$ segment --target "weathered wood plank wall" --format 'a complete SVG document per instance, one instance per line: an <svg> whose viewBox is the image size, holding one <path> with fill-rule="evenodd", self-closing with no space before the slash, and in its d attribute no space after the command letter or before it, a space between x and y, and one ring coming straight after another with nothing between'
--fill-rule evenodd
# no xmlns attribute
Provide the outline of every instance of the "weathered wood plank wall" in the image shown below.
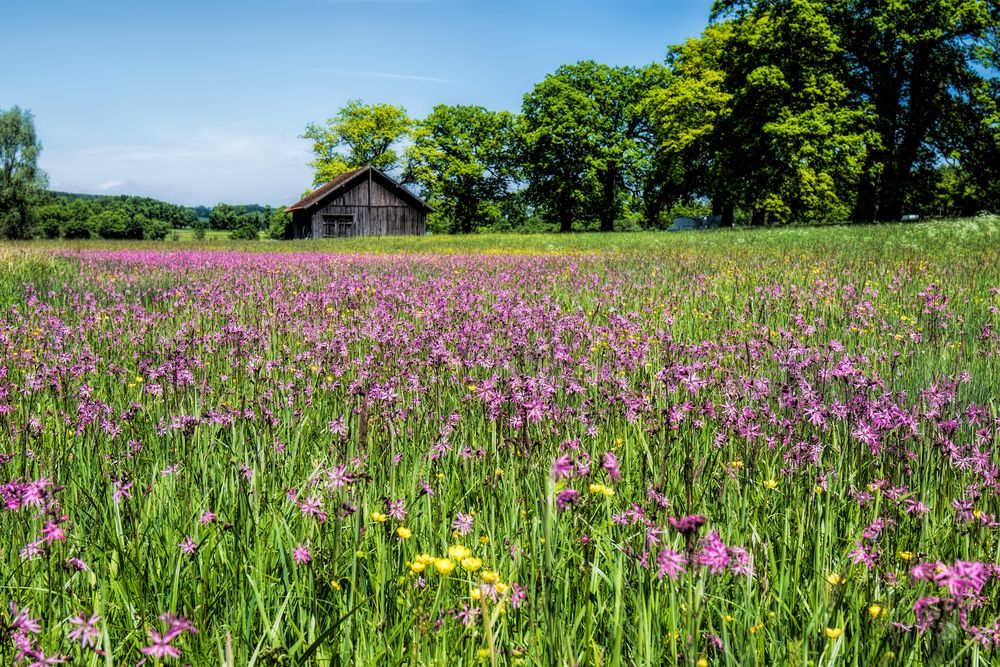
<svg viewBox="0 0 1000 667"><path fill-rule="evenodd" d="M350 236L424 235L426 228L426 215L412 206L389 189L377 182L364 180L331 200L313 213L311 223L313 238L324 238L324 216L339 215L353 215L354 224L350 226Z"/></svg>

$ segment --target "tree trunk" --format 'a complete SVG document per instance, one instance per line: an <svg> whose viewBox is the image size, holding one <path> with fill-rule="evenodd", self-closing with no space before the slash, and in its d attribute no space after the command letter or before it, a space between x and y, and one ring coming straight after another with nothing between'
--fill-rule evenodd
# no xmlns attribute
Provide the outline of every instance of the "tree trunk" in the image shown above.
<svg viewBox="0 0 1000 667"><path fill-rule="evenodd" d="M876 177L872 172L876 164L875 160L869 157L860 179L857 196L852 216L852 221L858 223L870 223L876 220L876 199L878 192Z"/></svg>
<svg viewBox="0 0 1000 667"><path fill-rule="evenodd" d="M721 216L720 226L725 227L731 227L735 226L734 212L734 208L731 202L723 200L719 198L712 198L712 216L716 215Z"/></svg>
<svg viewBox="0 0 1000 667"><path fill-rule="evenodd" d="M572 232L572 228L573 214L572 209L568 207L564 207L560 213L560 233L567 233Z"/></svg>
<svg viewBox="0 0 1000 667"><path fill-rule="evenodd" d="M600 228L600 232L613 232L616 213L616 201L617 171L614 169L607 169L602 176L602 193L601 208L599 212Z"/></svg>

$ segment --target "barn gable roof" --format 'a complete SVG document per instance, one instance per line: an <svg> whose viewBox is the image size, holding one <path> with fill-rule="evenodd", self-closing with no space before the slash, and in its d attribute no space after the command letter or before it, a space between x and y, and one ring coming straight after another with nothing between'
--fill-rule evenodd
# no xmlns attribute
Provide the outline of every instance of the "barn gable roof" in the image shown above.
<svg viewBox="0 0 1000 667"><path fill-rule="evenodd" d="M369 165L340 175L315 189L298 202L288 207L287 211L311 209L321 204L330 197L345 192L358 184L371 173L373 179L379 180L381 184L402 199L408 202L415 208L425 213L433 212L433 208L394 179L378 169Z"/></svg>

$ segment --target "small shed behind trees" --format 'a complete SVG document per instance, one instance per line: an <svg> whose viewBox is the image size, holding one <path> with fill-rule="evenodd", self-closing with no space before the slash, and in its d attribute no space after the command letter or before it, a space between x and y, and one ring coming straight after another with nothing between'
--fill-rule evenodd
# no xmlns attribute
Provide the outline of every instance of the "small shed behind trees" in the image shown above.
<svg viewBox="0 0 1000 667"><path fill-rule="evenodd" d="M386 174L370 165L340 175L317 188L304 198L286 209L292 214L291 230L293 238L328 238L362 236L419 235L426 234L426 215L434 210L418 197Z"/></svg>

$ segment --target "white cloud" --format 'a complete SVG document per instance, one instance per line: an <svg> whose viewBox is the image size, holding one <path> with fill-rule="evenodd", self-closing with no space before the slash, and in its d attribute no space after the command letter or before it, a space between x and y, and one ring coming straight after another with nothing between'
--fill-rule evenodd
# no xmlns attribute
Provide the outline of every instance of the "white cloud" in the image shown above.
<svg viewBox="0 0 1000 667"><path fill-rule="evenodd" d="M148 141L140 144L99 145L61 152L52 151L42 157L53 183L75 184L94 183L98 185L80 187L81 192L140 194L186 204L213 204L219 202L277 204L294 201L311 183L311 173L306 164L310 158L308 142L286 134L267 134L244 124L230 127L160 128L150 133Z"/></svg>

